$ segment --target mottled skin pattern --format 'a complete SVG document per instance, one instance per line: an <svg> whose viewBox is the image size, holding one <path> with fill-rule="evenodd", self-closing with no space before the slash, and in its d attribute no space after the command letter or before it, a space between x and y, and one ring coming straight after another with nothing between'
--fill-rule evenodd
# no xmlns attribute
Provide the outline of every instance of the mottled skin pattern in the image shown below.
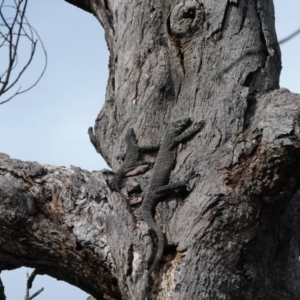
<svg viewBox="0 0 300 300"><path fill-rule="evenodd" d="M119 158L125 159L118 170L114 179L112 183L112 189L118 192L126 199L128 198L122 193L120 188L121 182L126 173L134 169L138 166L147 164L152 166L154 164L147 161L139 160L141 152L149 152L158 150L160 145L159 144L147 146L139 147L137 139L133 128L131 128L127 131L125 140L127 149L125 154L119 155Z"/></svg>
<svg viewBox="0 0 300 300"><path fill-rule="evenodd" d="M188 129L184 131L184 130L191 122L190 118L187 117L181 118L171 123L167 127L166 132L161 143L160 149L156 158L152 172L149 185L141 208L141 213L144 220L155 232L157 236L157 252L154 260L147 274L144 288L142 294L142 300L145 299L147 292L147 286L150 276L157 265L162 255L164 248L164 236L160 228L156 224L153 217L153 211L159 199L160 201L162 196L169 192L179 188L185 187L190 179L195 176L189 175L182 181L175 183L168 184L170 179L170 175L176 164L177 148L179 143L190 138L195 133L200 131L204 125L203 121L196 123Z"/></svg>

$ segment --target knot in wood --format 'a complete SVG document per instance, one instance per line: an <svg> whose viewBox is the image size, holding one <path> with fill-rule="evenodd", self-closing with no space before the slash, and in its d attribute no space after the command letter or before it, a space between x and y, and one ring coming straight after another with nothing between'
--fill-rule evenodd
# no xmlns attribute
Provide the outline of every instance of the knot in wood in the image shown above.
<svg viewBox="0 0 300 300"><path fill-rule="evenodd" d="M192 1L187 1L177 4L173 9L171 13L170 20L170 25L171 31L174 35L179 36L183 36L191 34L197 31L202 28L205 20L205 16L204 7L202 3L195 0L190 0Z"/></svg>

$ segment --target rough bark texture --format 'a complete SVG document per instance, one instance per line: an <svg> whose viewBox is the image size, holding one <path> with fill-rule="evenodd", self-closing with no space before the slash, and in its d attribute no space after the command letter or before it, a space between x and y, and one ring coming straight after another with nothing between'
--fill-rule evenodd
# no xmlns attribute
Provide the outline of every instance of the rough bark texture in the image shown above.
<svg viewBox="0 0 300 300"><path fill-rule="evenodd" d="M299 243L299 190L300 181L298 169L300 157L300 96L279 88L280 52L275 34L273 4L271 0L146 1L142 0L67 0L71 3L94 14L103 26L110 53L110 71L105 104L95 122L95 146L114 171L119 167L115 156L124 148L124 137L128 128L133 127L142 144L157 143L162 136L169 120L188 115L195 121L204 120L206 124L204 130L182 146L178 154L176 167L171 180L176 181L193 170L201 174L190 193L169 199L157 206L156 221L163 230L168 243L163 260L154 272L148 299L252 299L298 299L300 294ZM140 218L139 203L138 175L123 183L135 205L130 208L118 193L110 191L106 183L112 175L107 171L89 173L78 168L68 169L16 161L3 154L0 158L0 269L10 269L23 265L37 268L40 273L45 273L67 281L87 291L97 299L139 299L143 276L155 253L155 244L151 231Z"/></svg>

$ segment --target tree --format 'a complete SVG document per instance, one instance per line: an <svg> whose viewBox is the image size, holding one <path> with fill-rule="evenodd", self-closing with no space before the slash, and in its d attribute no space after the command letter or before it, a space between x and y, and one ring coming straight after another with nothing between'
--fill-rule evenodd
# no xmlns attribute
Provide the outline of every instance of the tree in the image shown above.
<svg viewBox="0 0 300 300"><path fill-rule="evenodd" d="M31 26L26 17L26 11L28 0L15 0L7 4L6 0L1 0L0 5L0 24L1 28L0 37L0 46L2 59L7 62L7 66L2 66L2 69L0 73L0 96L7 95L10 91L10 94L7 98L0 101L0 105L9 101L13 98L28 91L38 83L42 77L46 69L47 63L47 54L43 44L36 30ZM22 88L22 84L16 89L17 84L20 84L20 79L31 64L36 53L37 45L39 39L45 56L45 64L43 70L37 80L30 86L26 88ZM28 53L28 57L24 58L24 55L20 55L20 43L24 41L30 44L30 52Z"/></svg>
<svg viewBox="0 0 300 300"><path fill-rule="evenodd" d="M299 161L299 106L297 102L299 96L279 88L280 54L274 29L272 1L232 1L228 3L217 1L156 2L136 1L115 3L87 1L70 1L94 14L103 25L111 55L110 72L105 105L96 120L94 145L114 170L118 168L116 156L123 147L125 131L134 126L142 144L159 141L169 120L185 114L196 121L202 119L207 122L203 132L184 144L179 153L173 179L181 178L192 169L202 175L190 193L159 204L156 211L156 220L165 233L168 243L164 258L154 274L149 294L155 299L295 299L299 296L298 235L298 178L296 166ZM138 299L143 275L151 261L155 248L150 229L139 218L138 203L130 209L118 193L111 192L106 183L112 176L110 172L102 171L91 173L77 168L65 169L14 160L3 154L1 158L0 196L1 221L0 269L10 269L23 265L37 268L37 273L45 273L67 281L85 290L98 299ZM124 183L131 197L131 204L140 201L137 178L133 177ZM253 54L245 55L250 49Z"/></svg>
<svg viewBox="0 0 300 300"><path fill-rule="evenodd" d="M35 270L29 275L27 271L27 282L26 287L25 300L31 300L38 296L44 289L45 288L41 288L37 291L31 295L30 294L30 290L32 287L33 282L37 274ZM0 298L1 300L5 300L6 298L6 297L3 284L0 278Z"/></svg>

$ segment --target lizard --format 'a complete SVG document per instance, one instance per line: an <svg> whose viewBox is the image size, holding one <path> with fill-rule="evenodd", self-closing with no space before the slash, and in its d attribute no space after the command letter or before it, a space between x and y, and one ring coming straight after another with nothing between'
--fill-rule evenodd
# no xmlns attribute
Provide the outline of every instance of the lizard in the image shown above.
<svg viewBox="0 0 300 300"><path fill-rule="evenodd" d="M148 146L139 146L137 140L136 135L133 128L127 129L125 140L127 149L125 154L121 154L116 157L123 160L122 164L116 173L116 176L112 182L112 189L116 191L122 195L126 200L127 198L123 193L120 188L121 182L126 173L134 169L140 165L148 165L152 166L154 164L148 161L140 160L140 154L144 152L150 152L158 150L160 146L160 143Z"/></svg>
<svg viewBox="0 0 300 300"><path fill-rule="evenodd" d="M155 144L148 146L138 146L138 142L133 128L128 129L126 134L125 141L127 149L125 153L120 154L115 158L123 160L122 164L119 168L116 173L116 177L115 177L110 185L112 190L116 191L121 194L127 200L127 196L124 195L120 188L121 183L123 178L125 174L131 171L140 165L153 165L153 163L145 161L139 159L141 153L157 151L160 147L160 143ZM95 134L94 136L93 128L89 126L88 132L91 142L95 148L97 152L101 154L101 153L98 149Z"/></svg>
<svg viewBox="0 0 300 300"><path fill-rule="evenodd" d="M177 148L180 143L190 138L195 133L200 131L204 126L204 121L197 122L194 125L187 129L192 120L188 117L183 117L172 122L168 125L160 146L160 148L156 158L150 179L149 185L144 198L141 208L141 214L143 219L154 231L157 237L157 251L153 262L147 273L142 292L141 300L145 300L147 292L147 288L148 282L153 271L159 262L161 258L164 248L164 236L161 230L156 224L153 216L153 212L159 200L161 200L162 196L169 192L186 186L190 179L196 176L191 174L185 177L184 180L174 183L169 183L171 173L176 164Z"/></svg>

